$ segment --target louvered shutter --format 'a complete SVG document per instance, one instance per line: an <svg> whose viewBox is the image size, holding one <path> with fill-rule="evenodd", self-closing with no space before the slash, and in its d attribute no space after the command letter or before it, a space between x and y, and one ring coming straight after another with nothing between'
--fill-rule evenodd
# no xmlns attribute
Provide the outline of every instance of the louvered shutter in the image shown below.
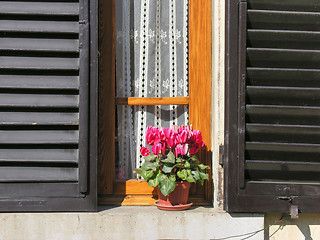
<svg viewBox="0 0 320 240"><path fill-rule="evenodd" d="M0 1L0 52L0 180L0 211L88 211L96 209L95 174L95 148L90 148L89 141L90 128L89 121L89 107L91 103L90 115L95 116L94 107L94 93L89 100L90 87L95 83L92 65L90 70L90 62L93 58L89 53L89 27L96 29L90 22L88 5L89 1L81 0L70 0L60 1L56 0L40 1Z"/></svg>
<svg viewBox="0 0 320 240"><path fill-rule="evenodd" d="M320 196L320 44L320 2L313 0L256 0L238 1L230 0L227 5L228 16L227 31L227 49L226 120L226 199L228 212L289 212L292 205L299 207L299 212L320 212L319 204Z"/></svg>

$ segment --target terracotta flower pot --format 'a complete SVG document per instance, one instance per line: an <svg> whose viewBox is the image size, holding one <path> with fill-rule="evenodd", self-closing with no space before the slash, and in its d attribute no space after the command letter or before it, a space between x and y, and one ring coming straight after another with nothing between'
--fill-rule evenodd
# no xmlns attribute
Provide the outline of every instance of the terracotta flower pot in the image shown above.
<svg viewBox="0 0 320 240"><path fill-rule="evenodd" d="M164 196L161 192L157 186L157 191L159 199L158 204L164 206L168 207L172 206L183 205L187 205L188 203L188 199L189 191L191 184L190 182L186 182L180 181L182 182L177 182L177 185L174 191L168 195L166 196Z"/></svg>

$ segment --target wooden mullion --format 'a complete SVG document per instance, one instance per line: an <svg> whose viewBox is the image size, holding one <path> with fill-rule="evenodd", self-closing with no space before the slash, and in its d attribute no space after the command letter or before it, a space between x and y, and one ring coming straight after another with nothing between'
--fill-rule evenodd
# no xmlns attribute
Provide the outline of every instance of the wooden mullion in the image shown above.
<svg viewBox="0 0 320 240"><path fill-rule="evenodd" d="M118 105L188 105L189 103L189 97L142 97L127 97L125 98L116 98L116 100L115 104Z"/></svg>
<svg viewBox="0 0 320 240"><path fill-rule="evenodd" d="M205 143L205 147L198 154L201 162L211 165L211 154L212 156L211 147L211 0L190 0L189 5L189 114L190 124L192 124L194 128L201 131ZM206 199L210 199L212 196L212 183L210 181L205 184L204 194ZM198 194L202 187L196 187L200 189L196 191Z"/></svg>
<svg viewBox="0 0 320 240"><path fill-rule="evenodd" d="M115 175L115 98L115 0L99 0L99 55L100 53L99 62L99 147L98 145L99 153L99 157L98 162L99 166L98 170L99 194L113 194L113 182Z"/></svg>

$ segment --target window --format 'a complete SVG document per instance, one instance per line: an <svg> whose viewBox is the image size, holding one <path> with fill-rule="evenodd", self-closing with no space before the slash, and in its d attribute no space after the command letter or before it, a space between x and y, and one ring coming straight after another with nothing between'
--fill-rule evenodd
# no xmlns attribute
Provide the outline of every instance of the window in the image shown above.
<svg viewBox="0 0 320 240"><path fill-rule="evenodd" d="M320 148L319 127L320 123L319 64L320 57L319 48L319 3L312 1L303 1L249 0L245 1L229 0L226 5L227 12L226 77L226 146L225 150L226 172L226 209L230 212L289 212L292 206L298 207L300 213L314 213L319 212L318 204L320 188L319 167Z"/></svg>
<svg viewBox="0 0 320 240"><path fill-rule="evenodd" d="M7 1L1 3L0 49L2 53L0 59L0 119L1 128L0 139L0 211L92 211L96 209L96 191L97 123L97 29L97 1L81 1L31 1L25 2ZM89 7L92 14L89 16Z"/></svg>
<svg viewBox="0 0 320 240"><path fill-rule="evenodd" d="M153 188L149 187L144 181L131 179L132 180L120 180L116 178L115 153L116 146L115 143L115 120L116 116L115 112L116 106L123 105L143 106L144 105L189 105L189 123L193 124L194 128L201 130L206 143L207 149L204 149L200 157L206 164L210 164L211 155L210 151L211 143L211 46L211 10L210 1L206 0L197 1L189 0L189 96L177 97L166 97L162 98L158 97L150 98L138 96L134 98L130 97L116 98L115 93L115 22L115 5L113 0L106 3L101 3L100 8L100 87L99 114L100 112L99 125L99 185L100 203L105 204L125 204L129 205L142 204L153 204ZM195 203L206 203L206 199L210 199L211 195L211 187L210 183L204 188L197 187L192 190ZM168 5L175 4L175 1L169 0ZM159 4L164 4L163 1L155 1ZM112 42L114 44L105 44Z"/></svg>

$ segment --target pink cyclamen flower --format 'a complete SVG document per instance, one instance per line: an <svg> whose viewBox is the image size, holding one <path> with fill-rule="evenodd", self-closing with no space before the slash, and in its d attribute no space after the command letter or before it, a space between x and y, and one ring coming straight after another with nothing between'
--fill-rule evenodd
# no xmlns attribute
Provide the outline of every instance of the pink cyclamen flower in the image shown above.
<svg viewBox="0 0 320 240"><path fill-rule="evenodd" d="M189 137L189 135L187 131L185 130L183 130L179 132L176 137L177 142L181 144L185 144L187 141Z"/></svg>
<svg viewBox="0 0 320 240"><path fill-rule="evenodd" d="M166 139L166 144L172 148L175 147L176 143L176 135L172 128L168 127L169 128L164 129L164 131Z"/></svg>
<svg viewBox="0 0 320 240"><path fill-rule="evenodd" d="M189 154L195 154L199 151L200 147L199 145L195 144L193 145L189 148Z"/></svg>
<svg viewBox="0 0 320 240"><path fill-rule="evenodd" d="M153 145L151 151L152 149L152 151L154 155L158 155L159 154L161 149L162 149L162 145L160 144L155 144L157 145Z"/></svg>
<svg viewBox="0 0 320 240"><path fill-rule="evenodd" d="M145 157L151 154L150 150L149 149L145 147L141 147L140 150L141 155Z"/></svg>
<svg viewBox="0 0 320 240"><path fill-rule="evenodd" d="M186 155L186 148L185 144L177 144L176 148L175 149L175 154L176 158L179 154L183 155Z"/></svg>
<svg viewBox="0 0 320 240"><path fill-rule="evenodd" d="M158 144L161 140L160 136L159 131L157 128L150 126L148 126L146 136L147 144L151 145Z"/></svg>

